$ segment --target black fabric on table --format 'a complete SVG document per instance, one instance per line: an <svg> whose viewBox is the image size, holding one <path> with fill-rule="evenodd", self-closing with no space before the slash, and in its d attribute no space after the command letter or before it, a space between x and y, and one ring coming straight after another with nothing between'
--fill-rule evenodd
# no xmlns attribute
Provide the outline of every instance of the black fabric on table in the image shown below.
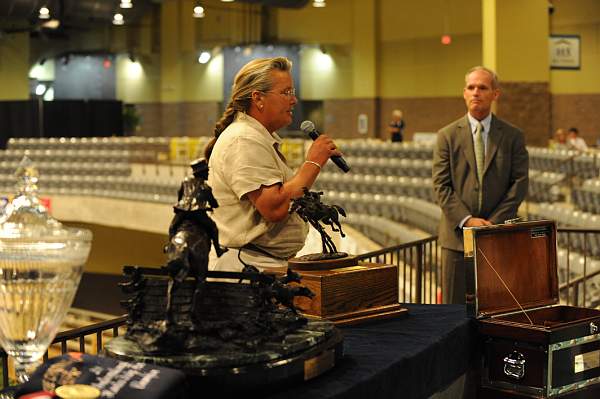
<svg viewBox="0 0 600 399"><path fill-rule="evenodd" d="M314 379L299 385L295 385L266 397L270 399L317 398L400 398L404 399L425 398L447 387L456 379L467 371L474 360L476 345L476 329L471 320L467 318L465 305L403 305L409 309L408 317L377 321L362 325L343 327L344 339L344 359L331 370Z"/></svg>
<svg viewBox="0 0 600 399"><path fill-rule="evenodd" d="M289 399L360 398L375 399L379 398L424 399L439 391L443 390L472 366L476 352L477 340L475 324L466 315L466 308L462 305L406 305L408 317L376 321L356 326L341 327L344 334L344 358L333 369L314 379L300 384L295 384L268 395L259 395L265 399ZM253 397L251 393L237 394L238 398Z"/></svg>

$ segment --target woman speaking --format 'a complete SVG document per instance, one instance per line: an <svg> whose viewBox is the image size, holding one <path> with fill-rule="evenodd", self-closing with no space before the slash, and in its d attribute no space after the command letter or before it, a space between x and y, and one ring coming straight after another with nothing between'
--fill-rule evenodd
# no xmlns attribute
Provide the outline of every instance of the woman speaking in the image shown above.
<svg viewBox="0 0 600 399"><path fill-rule="evenodd" d="M214 130L215 136L206 147L205 156L209 161L209 177L208 182L220 206L214 210L213 218L218 227L221 244L231 249L209 267L213 270L241 271L245 263L263 268L287 266L287 260L295 255L303 246L308 230L307 224L296 214L289 214L291 200L302 196L304 187L310 188L324 165L331 156L341 155L332 140L325 135L321 135L313 142L306 155L306 160L295 173L288 166L280 150L282 140L275 131L290 124L294 106L297 102L291 74L291 62L285 57L254 59L241 68L234 80L230 102Z"/></svg>

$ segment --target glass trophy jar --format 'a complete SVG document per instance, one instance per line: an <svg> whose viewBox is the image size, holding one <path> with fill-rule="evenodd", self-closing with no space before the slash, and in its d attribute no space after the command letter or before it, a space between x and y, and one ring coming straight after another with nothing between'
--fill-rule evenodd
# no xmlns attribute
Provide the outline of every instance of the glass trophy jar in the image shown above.
<svg viewBox="0 0 600 399"><path fill-rule="evenodd" d="M27 373L38 363L56 334L62 321L71 305L90 250L92 234L89 230L67 228L49 215L37 196L37 172L29 159L24 158L16 172L18 183L18 193L12 202L7 205L5 212L0 218L0 343L6 352L14 359L17 378L21 383L28 380Z"/></svg>

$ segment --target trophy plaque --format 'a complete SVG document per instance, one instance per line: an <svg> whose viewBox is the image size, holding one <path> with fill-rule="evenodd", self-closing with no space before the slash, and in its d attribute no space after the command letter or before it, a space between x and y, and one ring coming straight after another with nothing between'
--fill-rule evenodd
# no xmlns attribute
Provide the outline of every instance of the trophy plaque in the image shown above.
<svg viewBox="0 0 600 399"><path fill-rule="evenodd" d="M290 212L297 212L302 219L309 223L321 234L323 253L310 254L290 259L287 266L297 272L302 277L302 283L314 293L315 297L299 297L294 300L298 307L307 315L331 320L338 325L354 324L370 320L395 317L407 314L408 310L399 305L398 267L393 265L359 262L355 257L338 251L333 241L326 231L324 225L330 226L333 231L345 237L339 219L339 215L346 216L345 210L339 206L323 204L320 200L322 192L311 192L305 188L303 196L294 200Z"/></svg>

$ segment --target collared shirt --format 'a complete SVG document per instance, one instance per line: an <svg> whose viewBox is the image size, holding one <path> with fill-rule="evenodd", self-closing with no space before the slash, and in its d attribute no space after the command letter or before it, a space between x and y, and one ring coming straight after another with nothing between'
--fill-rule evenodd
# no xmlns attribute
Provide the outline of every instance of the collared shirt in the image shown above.
<svg viewBox="0 0 600 399"><path fill-rule="evenodd" d="M283 140L275 133L271 134L259 121L244 113L238 111L234 121L222 132L214 146L209 162L209 175L208 182L219 205L214 211L212 216L219 230L219 239L222 245L233 248L239 248L250 243L255 245L276 257L287 258L295 255L303 246L309 227L296 213L289 215L281 222L267 222L248 199L247 194L264 186L284 183L292 178L294 174L276 150Z"/></svg>
<svg viewBox="0 0 600 399"><path fill-rule="evenodd" d="M482 124L483 128L482 134L484 143L484 148L485 154L487 154L488 144L488 140L491 124L492 117L492 113L488 114L483 120L479 121L472 116L468 113L467 115L471 129L472 137L475 141L475 137L476 127L478 122Z"/></svg>

